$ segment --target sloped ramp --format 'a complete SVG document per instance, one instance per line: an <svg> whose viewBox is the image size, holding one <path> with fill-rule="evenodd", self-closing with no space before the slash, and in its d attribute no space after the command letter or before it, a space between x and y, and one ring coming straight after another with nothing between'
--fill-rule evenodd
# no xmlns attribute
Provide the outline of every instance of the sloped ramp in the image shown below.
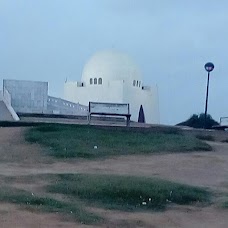
<svg viewBox="0 0 228 228"><path fill-rule="evenodd" d="M4 90L0 90L0 121L16 121L20 120L17 114L11 105L11 96L9 92L5 89Z"/></svg>
<svg viewBox="0 0 228 228"><path fill-rule="evenodd" d="M5 101L1 101L0 99L0 121L12 121L19 120L19 118L15 117L16 116L11 113L12 109L11 111L9 110L4 102Z"/></svg>
<svg viewBox="0 0 228 228"><path fill-rule="evenodd" d="M0 121L13 121L14 119L10 112L3 101L0 101Z"/></svg>

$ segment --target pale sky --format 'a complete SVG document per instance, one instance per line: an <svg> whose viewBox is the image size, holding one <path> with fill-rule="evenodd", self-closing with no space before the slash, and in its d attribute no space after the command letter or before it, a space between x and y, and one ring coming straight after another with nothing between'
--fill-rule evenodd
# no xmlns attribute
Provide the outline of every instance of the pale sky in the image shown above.
<svg viewBox="0 0 228 228"><path fill-rule="evenodd" d="M195 0L191 1L183 0L55 0L0 0L0 81L4 79L40 80L49 82L49 94L58 97L63 97L63 87L65 79L74 80L80 80L84 65L95 52L105 49L114 49L128 53L138 64L143 74L145 85L158 85L159 91L161 124L175 124L185 120L193 114L204 112L207 73L204 69L204 64L210 60L215 64L215 68L211 75L209 97L208 112L218 121L221 116L228 116L228 9L228 0Z"/></svg>

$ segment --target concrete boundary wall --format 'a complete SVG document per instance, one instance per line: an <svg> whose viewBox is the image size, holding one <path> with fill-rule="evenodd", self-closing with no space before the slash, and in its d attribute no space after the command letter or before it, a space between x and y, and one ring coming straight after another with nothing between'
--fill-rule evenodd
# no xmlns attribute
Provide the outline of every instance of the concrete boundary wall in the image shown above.
<svg viewBox="0 0 228 228"><path fill-rule="evenodd" d="M4 91L0 90L0 101L3 101L3 92Z"/></svg>
<svg viewBox="0 0 228 228"><path fill-rule="evenodd" d="M48 82L31 81L21 80L14 80L4 79L3 82L3 88L7 89L11 96L11 105L14 109L16 112L33 113L43 113L47 111L47 107L48 87Z"/></svg>

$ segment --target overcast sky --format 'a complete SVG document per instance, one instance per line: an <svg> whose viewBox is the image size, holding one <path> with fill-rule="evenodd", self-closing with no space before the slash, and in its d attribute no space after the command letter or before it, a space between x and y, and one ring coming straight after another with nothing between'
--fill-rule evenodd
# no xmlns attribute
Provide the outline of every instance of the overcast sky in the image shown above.
<svg viewBox="0 0 228 228"><path fill-rule="evenodd" d="M50 94L59 97L63 96L63 87L66 77L71 80L80 80L83 67L92 54L100 50L113 48L128 53L137 62L143 73L145 84L149 85L158 84L159 90L161 123L170 124L175 124L184 120L194 113L204 112L207 73L204 69L204 64L208 61L212 61L215 65L215 69L211 74L208 111L217 121L222 116L228 116L228 4L227 0L196 0L190 1L182 0L54 0L0 0L0 80L5 79L41 80L49 82Z"/></svg>

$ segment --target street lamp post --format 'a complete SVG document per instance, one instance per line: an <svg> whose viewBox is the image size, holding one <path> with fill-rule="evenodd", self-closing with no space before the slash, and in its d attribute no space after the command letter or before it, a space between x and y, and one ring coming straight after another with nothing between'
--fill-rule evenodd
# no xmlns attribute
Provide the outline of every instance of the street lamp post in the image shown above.
<svg viewBox="0 0 228 228"><path fill-rule="evenodd" d="M207 85L206 96L205 112L204 121L204 127L206 130L206 122L207 116L208 100L209 86L210 72L213 71L214 67L214 64L210 62L209 62L205 64L205 69L208 73Z"/></svg>

